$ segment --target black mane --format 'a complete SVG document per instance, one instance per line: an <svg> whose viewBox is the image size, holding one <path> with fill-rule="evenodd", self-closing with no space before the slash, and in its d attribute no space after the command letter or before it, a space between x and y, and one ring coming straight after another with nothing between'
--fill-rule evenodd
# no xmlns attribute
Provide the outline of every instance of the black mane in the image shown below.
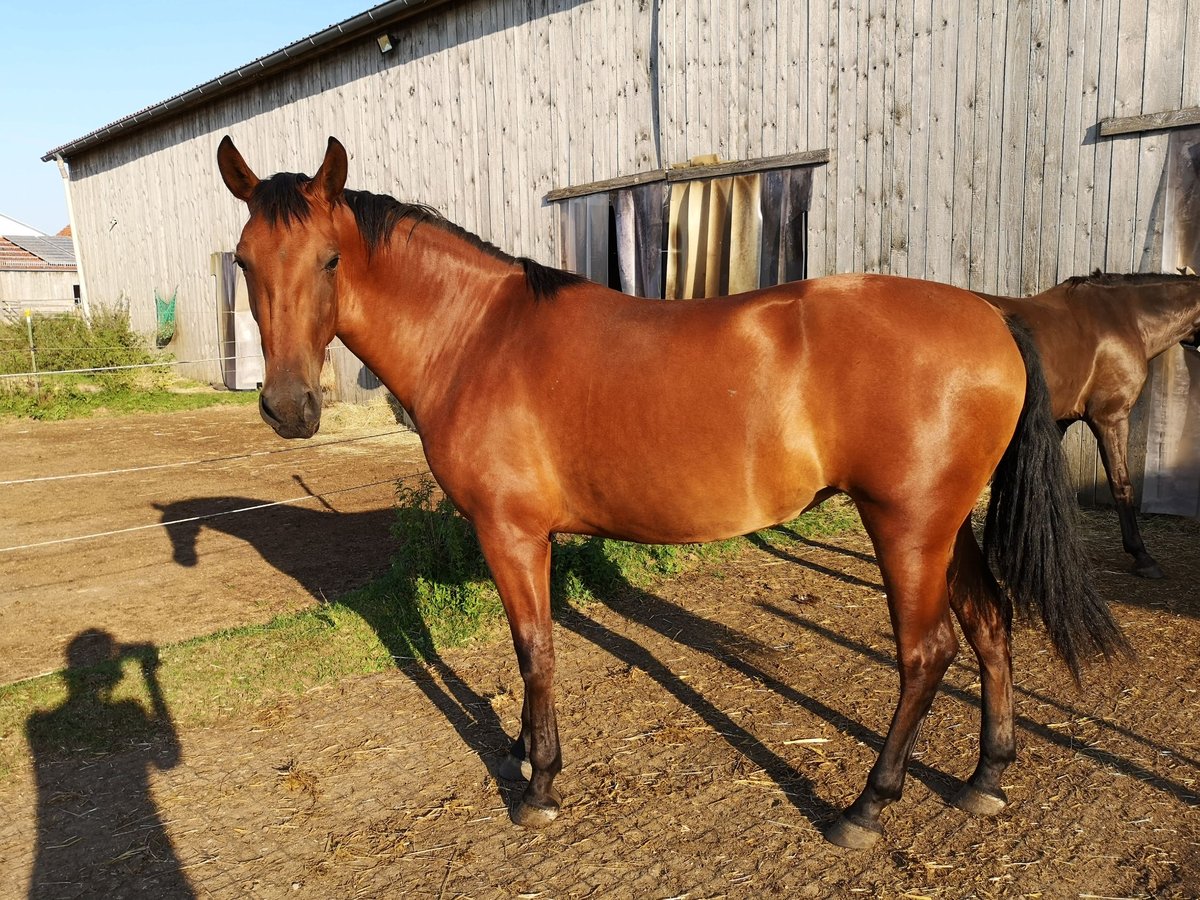
<svg viewBox="0 0 1200 900"><path fill-rule="evenodd" d="M425 221L465 240L470 245L504 262L521 265L529 287L536 299L552 299L561 289L587 281L583 276L542 264L526 257L514 257L446 219L432 207L420 204L402 202L394 198L365 191L345 190L342 198L353 214L370 254L375 251L389 239L392 233L403 221L410 220L413 229ZM311 212L311 205L300 189L312 180L307 175L292 173L279 173L258 183L251 199L252 210L262 214L271 225L306 221Z"/></svg>
<svg viewBox="0 0 1200 900"><path fill-rule="evenodd" d="M1073 276L1063 282L1071 287L1077 287L1081 285L1092 285L1106 287L1114 287L1128 284L1137 286L1167 282L1177 282L1187 279L1195 279L1196 275L1191 275L1172 273L1107 273L1097 269L1089 275Z"/></svg>

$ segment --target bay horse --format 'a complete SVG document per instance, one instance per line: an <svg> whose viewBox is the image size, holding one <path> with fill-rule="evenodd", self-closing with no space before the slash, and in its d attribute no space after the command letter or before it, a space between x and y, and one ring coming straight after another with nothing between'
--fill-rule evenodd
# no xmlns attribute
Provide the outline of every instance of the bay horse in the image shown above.
<svg viewBox="0 0 1200 900"><path fill-rule="evenodd" d="M974 294L947 285L871 275L836 276L718 298L668 302L632 297L530 260L511 257L422 207L346 187L348 154L333 137L314 177L285 172L259 180L227 136L216 154L224 183L249 209L235 255L244 271L266 361L260 415L283 438L310 438L320 426L323 351L335 334L378 376L412 417L434 478L473 526L503 602L524 687L520 730L501 768L502 777L529 780L510 816L522 827L545 827L559 813L561 798L553 783L562 766L553 693L555 672L549 578L553 535L571 533L657 543L702 542L739 535L786 521L840 490L853 498L877 554L897 646L901 690L894 717L864 790L824 834L837 845L866 848L881 834L880 812L900 796L917 729L957 648L952 611L980 661L982 718L978 766L954 802L971 813L997 813L1006 803L1000 775L1015 758L1010 641L1012 601L1040 616L1059 654L1076 675L1085 658L1122 647L1121 633L1091 585L1081 545L1072 531L1074 507L1035 349L1027 334ZM970 526L971 508L995 472L982 552ZM985 560L993 558L1009 592L1001 591Z"/></svg>
<svg viewBox="0 0 1200 900"><path fill-rule="evenodd" d="M1146 578L1163 578L1162 568L1146 549L1137 521L1135 496L1128 469L1129 415L1147 380L1149 362L1175 344L1200 333L1200 279L1194 275L1146 274L1103 274L1097 271L1090 276L1075 276L1042 293L1024 298L979 294L1005 313L1020 317L1032 333L1039 350L1050 393L1052 412L1064 431L1070 423L1082 419L1095 436L1118 515L1124 550L1133 557L1133 573Z"/></svg>

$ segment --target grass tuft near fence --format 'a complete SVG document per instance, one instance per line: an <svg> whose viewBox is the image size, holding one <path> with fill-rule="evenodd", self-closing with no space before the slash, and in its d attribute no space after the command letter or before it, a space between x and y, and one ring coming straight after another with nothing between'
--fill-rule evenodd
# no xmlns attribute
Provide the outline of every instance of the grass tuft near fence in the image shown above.
<svg viewBox="0 0 1200 900"><path fill-rule="evenodd" d="M59 673L0 688L0 781L13 776L27 756L22 732L34 711L56 709L70 714L56 716L55 740L64 753L101 752L131 738L124 719L103 713L130 699L151 710L158 690L177 725L193 727L252 712L279 700L346 677L382 671L413 661L430 661L443 649L496 636L504 621L501 605L471 527L429 480L413 485L399 484L394 532L400 543L387 573L369 585L334 601L260 625L236 628L158 649L152 684L143 664L145 648L90 668ZM702 545L664 546L565 536L557 539L552 561L552 589L555 605L619 598L624 590L650 587L669 576L719 565L750 546L743 538ZM755 539L786 547L806 538L840 534L860 527L852 504L836 497L783 527L759 532ZM103 685L102 705L77 701L81 685Z"/></svg>

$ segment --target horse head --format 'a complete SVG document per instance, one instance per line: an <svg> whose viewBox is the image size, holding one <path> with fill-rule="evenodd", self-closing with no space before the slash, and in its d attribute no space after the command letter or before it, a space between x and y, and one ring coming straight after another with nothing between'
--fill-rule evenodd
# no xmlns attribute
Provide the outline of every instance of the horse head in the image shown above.
<svg viewBox="0 0 1200 900"><path fill-rule="evenodd" d="M238 242L235 259L245 274L252 313L260 329L266 371L259 405L262 418L283 438L308 438L318 431L323 400L319 383L325 349L336 334L338 299L338 268L342 253L337 222L339 208L344 209L343 195L348 166L345 148L330 136L323 162L314 177L282 172L262 181L252 172L228 135L221 142L217 153L219 170L230 193L247 204L250 215Z"/></svg>

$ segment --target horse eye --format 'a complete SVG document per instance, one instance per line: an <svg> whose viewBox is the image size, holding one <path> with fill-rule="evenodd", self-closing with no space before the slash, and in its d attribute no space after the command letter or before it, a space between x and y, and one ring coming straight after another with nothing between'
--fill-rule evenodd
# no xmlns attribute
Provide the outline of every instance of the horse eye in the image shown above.
<svg viewBox="0 0 1200 900"><path fill-rule="evenodd" d="M333 272L337 267L340 260L340 256L334 256L330 261L326 263L325 270L329 272Z"/></svg>
<svg viewBox="0 0 1200 900"><path fill-rule="evenodd" d="M246 264L244 260L239 257L234 256L234 261L237 266L244 271L246 270Z"/></svg>

